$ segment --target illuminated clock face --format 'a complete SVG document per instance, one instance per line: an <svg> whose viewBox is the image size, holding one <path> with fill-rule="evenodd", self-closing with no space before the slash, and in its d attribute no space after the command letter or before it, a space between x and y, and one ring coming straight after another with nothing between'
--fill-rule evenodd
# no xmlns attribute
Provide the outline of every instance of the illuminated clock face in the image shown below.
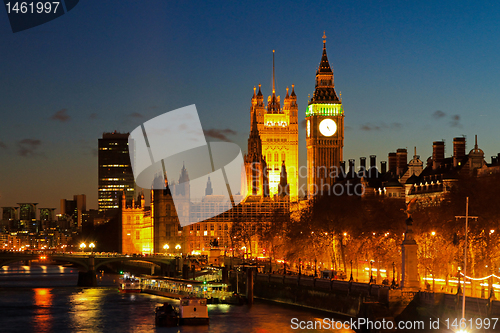
<svg viewBox="0 0 500 333"><path fill-rule="evenodd" d="M310 120L307 120L307 137L310 137Z"/></svg>
<svg viewBox="0 0 500 333"><path fill-rule="evenodd" d="M335 122L331 119L325 119L320 122L319 127L320 133L324 136L329 137L335 134L337 130L337 127Z"/></svg>

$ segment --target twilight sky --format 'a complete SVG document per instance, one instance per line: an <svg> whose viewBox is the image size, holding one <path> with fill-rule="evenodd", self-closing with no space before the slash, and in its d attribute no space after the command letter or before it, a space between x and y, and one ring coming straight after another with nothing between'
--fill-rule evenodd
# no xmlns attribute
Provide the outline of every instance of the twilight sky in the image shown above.
<svg viewBox="0 0 500 333"><path fill-rule="evenodd" d="M452 155L452 137L466 135L468 150L472 148L474 135L479 134L479 146L485 151L487 162L499 152L500 96L500 2L476 3L456 1L382 2L335 1L319 2L301 1L272 3L265 1L230 2L188 1L177 3L159 0L88 0L81 1L73 10L53 21L26 31L12 33L5 10L0 9L0 206L15 205L20 202L39 202L38 207L59 207L60 198L72 199L73 194L87 194L87 208L97 208L97 141L103 132L115 131L129 132L145 121L163 113L196 103L203 127L214 140L222 135L241 146L245 152L249 129L249 108L254 86L261 84L266 100L272 88L272 49L276 50L276 92L284 98L286 87L295 84L300 112L304 118L308 95L314 92L315 71L321 57L323 31L326 30L328 57L334 70L337 93L342 93L346 127L344 160L355 158L358 166L360 156L377 155L377 162L387 159L387 152L407 147L411 156L415 145L424 162L431 154L433 141L446 139L446 156ZM299 164L306 165L305 130L301 128L299 139Z"/></svg>

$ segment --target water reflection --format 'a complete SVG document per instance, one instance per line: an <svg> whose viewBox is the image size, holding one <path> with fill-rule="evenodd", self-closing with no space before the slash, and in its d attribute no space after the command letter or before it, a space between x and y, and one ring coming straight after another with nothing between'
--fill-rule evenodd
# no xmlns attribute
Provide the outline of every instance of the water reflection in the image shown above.
<svg viewBox="0 0 500 333"><path fill-rule="evenodd" d="M101 319L102 313L101 308L103 293L103 289L93 288L86 288L88 289L83 289L70 296L70 313L73 327L80 331L92 330L101 326Z"/></svg>
<svg viewBox="0 0 500 333"><path fill-rule="evenodd" d="M51 332L52 324L51 308L52 304L52 300L53 296L50 288L37 288L33 290L35 291L34 298L35 311L33 321L33 327L35 332Z"/></svg>

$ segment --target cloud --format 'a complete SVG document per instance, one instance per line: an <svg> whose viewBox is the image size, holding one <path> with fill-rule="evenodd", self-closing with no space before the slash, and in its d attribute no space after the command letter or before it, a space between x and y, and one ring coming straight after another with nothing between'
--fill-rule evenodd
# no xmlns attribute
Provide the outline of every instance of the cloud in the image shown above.
<svg viewBox="0 0 500 333"><path fill-rule="evenodd" d="M204 130L204 132L205 136L222 140L226 141L230 141L229 140L226 135L236 135L237 133L236 131L229 129L210 129L208 130Z"/></svg>
<svg viewBox="0 0 500 333"><path fill-rule="evenodd" d="M361 125L360 129L364 131L377 131L385 129L398 129L402 128L402 124L400 123L395 122L395 123L388 124L382 123L380 125L376 125L368 123L368 124Z"/></svg>
<svg viewBox="0 0 500 333"><path fill-rule="evenodd" d="M436 119L440 119L446 116L446 113L440 110L435 111L432 115L432 117Z"/></svg>
<svg viewBox="0 0 500 333"><path fill-rule="evenodd" d="M380 130L380 127L375 125L367 124L361 126L361 130L365 131Z"/></svg>
<svg viewBox="0 0 500 333"><path fill-rule="evenodd" d="M17 142L18 151L18 155L26 157L39 155L39 153L37 153L37 149L41 146L41 141L37 139L24 139L22 140Z"/></svg>
<svg viewBox="0 0 500 333"><path fill-rule="evenodd" d="M97 119L98 118L98 114L97 113L93 113L88 117L91 119Z"/></svg>
<svg viewBox="0 0 500 333"><path fill-rule="evenodd" d="M65 108L56 112L51 118L53 120L61 121L62 122L67 122L69 119L70 121L70 117L67 113L67 109Z"/></svg>
<svg viewBox="0 0 500 333"><path fill-rule="evenodd" d="M452 119L450 122L450 126L453 127L457 127L462 128L462 125L460 123L460 115L454 115L451 117Z"/></svg>
<svg viewBox="0 0 500 333"><path fill-rule="evenodd" d="M0 141L0 148L7 149L7 146L4 142Z"/></svg>
<svg viewBox="0 0 500 333"><path fill-rule="evenodd" d="M130 113L130 117L135 118L144 118L144 116L142 114L135 112L131 114Z"/></svg>

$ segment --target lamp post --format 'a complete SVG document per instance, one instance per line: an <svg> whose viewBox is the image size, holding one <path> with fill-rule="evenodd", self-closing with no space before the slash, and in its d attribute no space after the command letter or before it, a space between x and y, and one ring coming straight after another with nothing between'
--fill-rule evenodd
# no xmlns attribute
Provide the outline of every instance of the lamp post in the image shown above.
<svg viewBox="0 0 500 333"><path fill-rule="evenodd" d="M80 248L82 252L84 252L86 247L86 244L82 242L80 245Z"/></svg>
<svg viewBox="0 0 500 333"><path fill-rule="evenodd" d="M92 241L89 245L89 247L91 250L91 254L93 254L93 250L95 247L95 245Z"/></svg>
<svg viewBox="0 0 500 333"><path fill-rule="evenodd" d="M461 270L459 266L458 271L458 282L457 295L460 295L461 291L461 287L460 276Z"/></svg>
<svg viewBox="0 0 500 333"><path fill-rule="evenodd" d="M178 244L175 246L175 249L178 251L176 252L180 252L181 246L182 245Z"/></svg>
<svg viewBox="0 0 500 333"><path fill-rule="evenodd" d="M166 253L168 251L169 247L169 245L168 244L164 244L163 248L165 251Z"/></svg>
<svg viewBox="0 0 500 333"><path fill-rule="evenodd" d="M373 265L374 261L372 259L370 262L370 282L368 283L373 283Z"/></svg>
<svg viewBox="0 0 500 333"><path fill-rule="evenodd" d="M392 263L393 269L393 274L392 285L391 283L392 288L395 288L396 287L395 276L395 262Z"/></svg>
<svg viewBox="0 0 500 333"><path fill-rule="evenodd" d="M318 276L317 275L317 260L315 257L314 262L315 265L314 266L314 277Z"/></svg>
<svg viewBox="0 0 500 333"><path fill-rule="evenodd" d="M301 276L301 258L299 258L299 276Z"/></svg>
<svg viewBox="0 0 500 333"><path fill-rule="evenodd" d="M459 218L465 218L466 223L465 226L465 240L464 261L464 285L462 309L462 320L465 320L465 295L466 287L467 265L467 257L468 235L468 222L469 218L472 218L477 220L478 216L469 216L469 197L467 197L466 202L466 216L456 216L457 220ZM460 273L459 276L460 278ZM460 283L459 286L460 288Z"/></svg>
<svg viewBox="0 0 500 333"><path fill-rule="evenodd" d="M352 272L353 270L352 266L353 262L354 261L350 260L350 277L349 282L353 282L353 276Z"/></svg>

